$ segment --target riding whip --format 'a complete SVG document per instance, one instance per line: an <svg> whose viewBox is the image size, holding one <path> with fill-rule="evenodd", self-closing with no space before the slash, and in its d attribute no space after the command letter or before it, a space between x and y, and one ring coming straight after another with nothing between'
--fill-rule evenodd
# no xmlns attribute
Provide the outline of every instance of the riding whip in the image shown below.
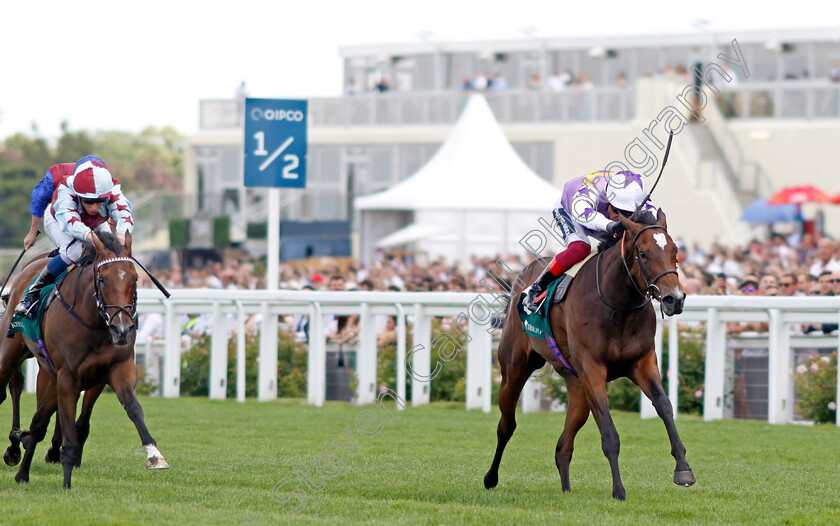
<svg viewBox="0 0 840 526"><path fill-rule="evenodd" d="M642 200L636 210L637 213L641 210L642 206L649 200L652 193L659 181L663 172L668 159L673 137L674 135L673 131L670 131L665 153L663 159L660 171L654 184L650 191L648 193L644 200Z"/></svg>
<svg viewBox="0 0 840 526"><path fill-rule="evenodd" d="M161 282L151 273L133 256L131 257L134 261L142 270L146 272L146 273L152 281L157 287L164 295L167 299L171 297L171 295Z"/></svg>
<svg viewBox="0 0 840 526"><path fill-rule="evenodd" d="M2 294L9 280L17 265L24 255L28 249L25 247L16 260L11 269L6 279L3 284L0 288L0 297L2 297ZM35 234L36 240L38 235L42 232L40 230L36 230L36 236Z"/></svg>

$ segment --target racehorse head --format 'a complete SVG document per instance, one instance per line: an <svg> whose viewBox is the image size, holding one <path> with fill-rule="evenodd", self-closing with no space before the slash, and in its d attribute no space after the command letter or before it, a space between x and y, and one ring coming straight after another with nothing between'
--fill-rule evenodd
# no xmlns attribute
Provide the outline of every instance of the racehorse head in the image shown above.
<svg viewBox="0 0 840 526"><path fill-rule="evenodd" d="M636 222L621 216L619 218L626 230L623 241L622 253L637 287L642 294L646 294L660 302L664 313L669 316L682 312L685 298L685 294L681 288L676 268L677 262L677 247L668 233L665 213L660 209L655 219L647 212L648 220L638 219L642 222Z"/></svg>
<svg viewBox="0 0 840 526"><path fill-rule="evenodd" d="M131 236L127 232L125 245L121 245L117 237L109 233L103 233L93 236L93 244L96 250L96 258L94 264L94 288L98 313L106 323L113 343L118 346L126 346L133 342L133 336L137 328L135 321L137 298L137 283L138 277L131 254Z"/></svg>

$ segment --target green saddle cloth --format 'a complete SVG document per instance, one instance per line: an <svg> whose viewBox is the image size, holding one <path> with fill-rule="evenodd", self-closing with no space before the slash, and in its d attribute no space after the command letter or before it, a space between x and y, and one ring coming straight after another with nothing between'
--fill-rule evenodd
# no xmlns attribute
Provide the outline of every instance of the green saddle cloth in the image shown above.
<svg viewBox="0 0 840 526"><path fill-rule="evenodd" d="M549 311L549 306L554 297L557 286L565 276L561 275L548 286L546 293L544 302L537 312L527 314L524 308L525 295L521 295L517 303L517 310L525 332L530 335L544 339L546 335L553 336L550 328Z"/></svg>
<svg viewBox="0 0 840 526"><path fill-rule="evenodd" d="M7 333L7 337L11 337L18 332L22 332L27 339L37 342L42 337L41 322L49 297L55 288L67 274L65 270L56 280L53 284L44 286L40 292L40 299L36 313L33 318L28 318L19 314L14 314ZM30 287L37 277L37 276L30 283Z"/></svg>

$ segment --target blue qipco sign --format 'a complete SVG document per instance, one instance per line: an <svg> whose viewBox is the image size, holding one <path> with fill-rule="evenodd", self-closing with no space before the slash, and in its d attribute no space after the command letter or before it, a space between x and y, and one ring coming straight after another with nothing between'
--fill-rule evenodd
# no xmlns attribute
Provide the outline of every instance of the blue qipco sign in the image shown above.
<svg viewBox="0 0 840 526"><path fill-rule="evenodd" d="M307 100L257 99L248 98L245 102L244 153L244 186L249 187L273 187L306 188L307 123Z"/></svg>

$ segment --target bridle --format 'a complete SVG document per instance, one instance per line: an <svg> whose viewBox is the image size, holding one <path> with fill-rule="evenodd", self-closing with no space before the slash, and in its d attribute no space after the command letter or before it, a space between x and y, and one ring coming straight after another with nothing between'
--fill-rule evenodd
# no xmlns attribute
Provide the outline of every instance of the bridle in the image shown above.
<svg viewBox="0 0 840 526"><path fill-rule="evenodd" d="M120 306L119 305L104 304L101 292L100 283L99 268L107 264L121 261L130 262L135 261L130 257L114 257L101 261L94 266L94 295L99 316L106 322L106 325L110 325L112 318L116 317L123 313L134 323L134 318L137 311L137 291L135 287L134 297L132 303ZM113 317L108 313L108 309L117 309Z"/></svg>
<svg viewBox="0 0 840 526"><path fill-rule="evenodd" d="M643 298L642 304L632 307L623 307L614 305L607 300L602 293L600 285L600 260L603 252L599 253L596 263L596 286L599 297L604 304L613 309L626 312L637 310L645 306L653 299L661 302L661 292L659 288L656 284L662 277L668 274L677 274L677 271L673 269L668 269L658 274L651 280L648 279L647 273L639 255L639 251L636 245L638 239L641 233L647 230L656 228L660 228L667 231L664 226L658 225L647 225L639 230L633 238L632 243L633 250L632 255L636 262L641 276L645 283L646 289L642 290L628 264L625 248L626 229L622 236L621 241L621 259L628 277L636 290Z"/></svg>

